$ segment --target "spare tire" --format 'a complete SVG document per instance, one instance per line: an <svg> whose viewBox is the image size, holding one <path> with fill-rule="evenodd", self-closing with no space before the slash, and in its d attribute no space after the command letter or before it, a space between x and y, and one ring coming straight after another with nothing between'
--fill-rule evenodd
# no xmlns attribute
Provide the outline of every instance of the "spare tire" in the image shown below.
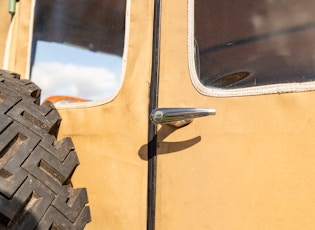
<svg viewBox="0 0 315 230"><path fill-rule="evenodd" d="M70 137L62 140L56 140L61 120L60 116L51 102L46 102L40 106L40 88L28 80L20 80L18 74L0 70L0 195L0 229L82 229L91 220L89 207L85 205L88 203L87 193L85 188L73 189L71 182L71 176L79 162Z"/></svg>

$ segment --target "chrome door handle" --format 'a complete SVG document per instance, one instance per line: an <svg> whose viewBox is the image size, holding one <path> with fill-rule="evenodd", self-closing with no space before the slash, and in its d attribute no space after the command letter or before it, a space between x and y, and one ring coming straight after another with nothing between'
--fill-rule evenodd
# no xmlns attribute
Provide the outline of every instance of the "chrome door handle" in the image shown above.
<svg viewBox="0 0 315 230"><path fill-rule="evenodd" d="M156 109L155 109L151 112L150 117L151 121L155 124L166 124L171 125L177 127L181 127L192 122L194 118L217 114L215 109L199 108L158 108Z"/></svg>

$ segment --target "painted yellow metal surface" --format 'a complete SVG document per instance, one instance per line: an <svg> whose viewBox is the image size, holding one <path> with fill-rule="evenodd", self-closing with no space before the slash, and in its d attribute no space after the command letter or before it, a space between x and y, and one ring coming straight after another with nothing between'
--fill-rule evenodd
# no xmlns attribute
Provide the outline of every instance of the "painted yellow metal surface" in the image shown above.
<svg viewBox="0 0 315 230"><path fill-rule="evenodd" d="M315 123L313 102L315 97L314 92L226 98L217 98L204 96L198 93L191 83L187 64L187 5L180 1L163 1L162 14L161 80L160 80L159 107L202 107L218 109L215 116L197 119L187 126L177 130L167 127L161 127L158 132L159 142L157 172L157 207L156 228L160 230L173 229L310 229L314 228L315 206L315 148L314 139ZM179 151L185 142L189 147Z"/></svg>
<svg viewBox="0 0 315 230"><path fill-rule="evenodd" d="M147 161L142 156L146 155L148 107L148 95L151 64L151 54L153 9L152 1L143 2L137 0L132 2L130 14L130 29L126 72L124 81L121 91L114 100L104 105L81 109L64 109L60 110L63 120L60 132L60 137L71 136L76 147L81 164L73 177L73 182L76 187L87 187L92 217L92 222L87 225L87 229L133 229L137 230L146 228L147 182Z"/></svg>
<svg viewBox="0 0 315 230"><path fill-rule="evenodd" d="M148 111L149 86L151 66L151 57L153 14L153 1L144 2L137 0L131 1L130 12L130 27L125 30L130 30L127 47L128 52L124 82L118 96L113 100L105 104L89 108L75 109L63 109L59 111L63 119L59 133L58 138L71 137L76 148L80 163L72 178L72 182L75 187L86 187L88 192L89 204L91 210L92 222L87 225L85 229L133 229L137 230L146 228L147 190L147 162L146 157L147 153ZM10 47L9 70L20 73L25 78L27 67L29 46L31 11L31 1L20 1L17 6L16 16L13 27L12 39ZM10 22L0 29L6 35ZM0 40L1 44L1 49L5 47L4 41ZM10 16L6 8L6 12L1 12L1 14ZM0 50L2 55L5 50Z"/></svg>
<svg viewBox="0 0 315 230"><path fill-rule="evenodd" d="M1 50L7 46L10 51L6 56L7 61L7 65L5 68L11 71L21 74L21 78L25 78L28 67L30 43L31 36L32 20L32 0L25 1L20 1L16 3L16 11L11 21L11 16L8 11L8 1L2 1L3 8L1 5L1 13L4 23L3 25L1 21L1 40L4 39L7 41L7 38L10 37L9 42L1 43ZM11 24L12 30L12 34L9 33L9 28ZM2 60L4 59L4 50L1 56Z"/></svg>
<svg viewBox="0 0 315 230"><path fill-rule="evenodd" d="M208 97L198 93L191 83L188 67L187 36L187 2L175 0L162 2L161 55L159 107L196 107L215 108L218 113L214 116L197 119L190 124L177 130L168 126L158 127L158 148L156 230L179 229L313 229L315 217L315 144L314 140L315 122L314 92L280 94L223 98ZM153 1L132 0L131 4L130 17L130 28L125 79L121 90L115 99L105 104L89 108L67 109L59 110L63 118L59 138L70 136L73 140L81 163L73 176L74 187L87 187L92 218L86 229L146 229L147 183L147 148L148 105L151 63L153 12ZM10 50L9 69L25 76L27 68L29 46L31 9L31 1L19 1ZM0 5L2 20L0 31L6 36L0 36L0 63L3 62L5 42L10 22L10 16L4 9L2 0Z"/></svg>
<svg viewBox="0 0 315 230"><path fill-rule="evenodd" d="M1 36L0 37L0 64L2 67L4 60L4 56L7 38L7 36L9 29L11 19L11 15L8 12L8 2L6 1L1 1L0 4L0 14L1 18L0 29Z"/></svg>

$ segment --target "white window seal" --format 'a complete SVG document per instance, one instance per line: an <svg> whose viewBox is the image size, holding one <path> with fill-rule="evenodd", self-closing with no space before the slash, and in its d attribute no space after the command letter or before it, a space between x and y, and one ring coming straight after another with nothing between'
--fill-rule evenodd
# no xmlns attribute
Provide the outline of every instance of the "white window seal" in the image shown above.
<svg viewBox="0 0 315 230"><path fill-rule="evenodd" d="M242 96L259 95L269 94L282 93L297 92L310 91L315 89L315 82L289 83L277 84L273 84L261 86L246 87L237 89L223 89L212 87L208 87L203 85L200 81L196 71L195 55L194 34L194 0L188 0L188 62L190 75L192 83L199 93L207 96L222 97Z"/></svg>
<svg viewBox="0 0 315 230"><path fill-rule="evenodd" d="M122 64L122 70L120 78L119 86L115 93L109 97L104 98L87 102L79 102L61 103L55 104L56 109L78 108L84 108L93 107L105 104L110 102L114 100L120 91L125 77L128 49L129 42L130 26L130 16L131 4L131 0L127 0L126 5L125 27L124 47L123 51ZM31 51L33 32L34 16L35 8L35 4L36 0L33 0L31 24L30 29L30 37L31 35L29 42L28 58L27 65L27 72L26 76L28 80L30 77L30 69Z"/></svg>

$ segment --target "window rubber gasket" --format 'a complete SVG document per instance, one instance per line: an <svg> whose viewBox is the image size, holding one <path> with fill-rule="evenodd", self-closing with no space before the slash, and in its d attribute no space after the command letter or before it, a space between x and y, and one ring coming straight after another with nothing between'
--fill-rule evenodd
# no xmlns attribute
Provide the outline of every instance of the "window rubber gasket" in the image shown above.
<svg viewBox="0 0 315 230"><path fill-rule="evenodd" d="M188 0L188 44L188 60L189 70L190 76L192 83L198 92L205 96L222 97L233 97L244 96L261 95L270 94L289 93L294 92L315 91L315 81L311 82L292 83L272 84L268 85L247 87L235 89L222 89L213 87L209 87L202 84L199 79L196 68L195 48L194 29L194 0Z"/></svg>
<svg viewBox="0 0 315 230"><path fill-rule="evenodd" d="M86 102L75 102L55 104L56 109L62 109L83 108L87 108L94 107L109 103L115 99L121 90L125 77L126 73L127 61L129 41L130 31L130 20L131 4L131 0L126 0L125 23L125 29L124 46L122 60L122 69L120 78L119 85L115 93L108 97ZM31 21L29 32L30 36L29 43L29 48L28 53L26 74L25 78L30 80L30 73L32 49L33 31L34 20L35 6L36 0L32 0L32 4Z"/></svg>

